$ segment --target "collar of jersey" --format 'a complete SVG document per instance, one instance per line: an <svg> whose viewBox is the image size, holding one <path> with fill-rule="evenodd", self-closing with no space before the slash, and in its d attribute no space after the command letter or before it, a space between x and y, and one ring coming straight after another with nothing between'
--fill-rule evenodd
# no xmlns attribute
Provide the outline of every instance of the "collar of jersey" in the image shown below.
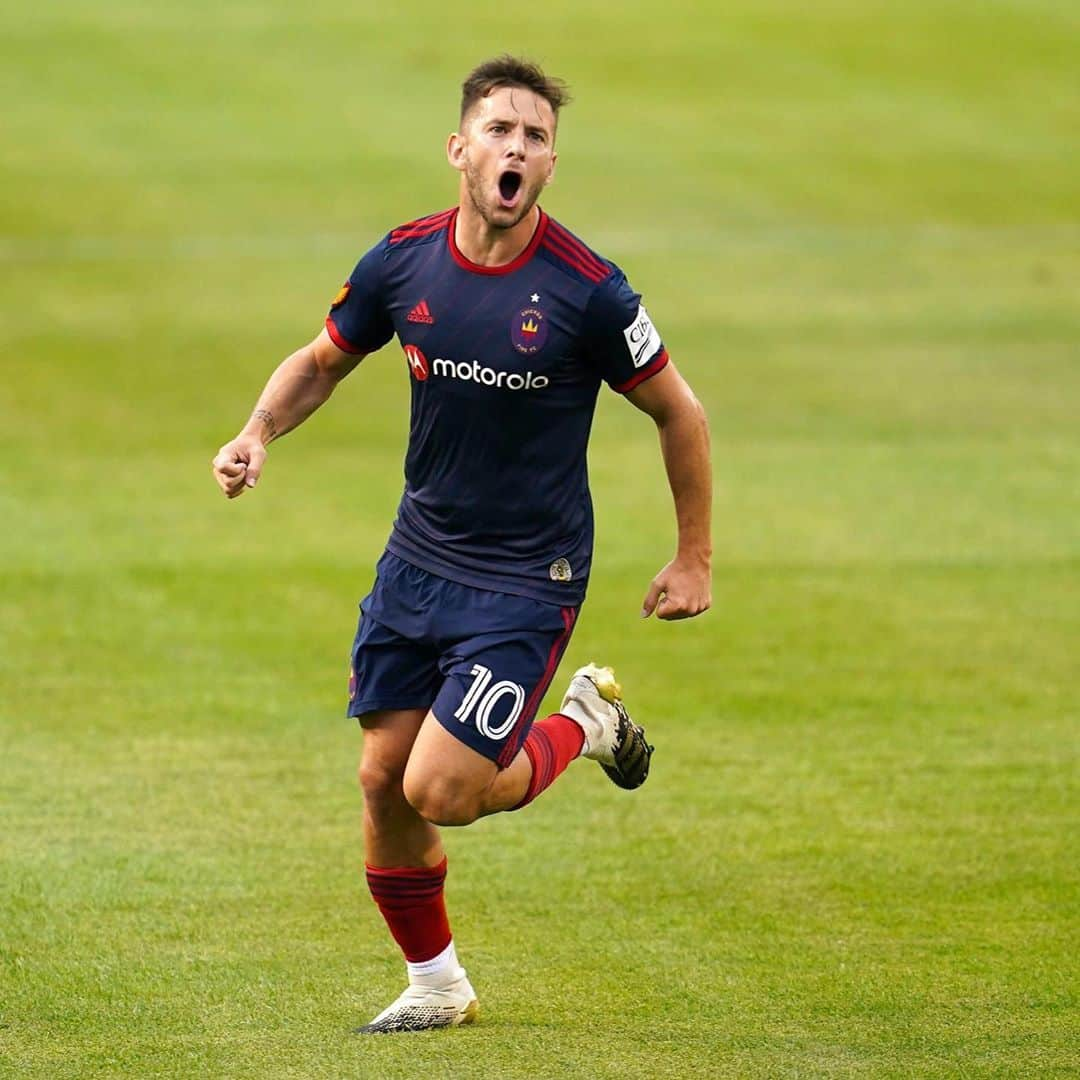
<svg viewBox="0 0 1080 1080"><path fill-rule="evenodd" d="M494 266L487 266L474 263L463 254L456 245L455 233L458 208L454 210L448 224L447 232L449 252L457 265L470 272L487 276L508 274L524 266L533 256L542 241L549 218L539 206L539 219L531 240L522 252L510 263Z"/></svg>

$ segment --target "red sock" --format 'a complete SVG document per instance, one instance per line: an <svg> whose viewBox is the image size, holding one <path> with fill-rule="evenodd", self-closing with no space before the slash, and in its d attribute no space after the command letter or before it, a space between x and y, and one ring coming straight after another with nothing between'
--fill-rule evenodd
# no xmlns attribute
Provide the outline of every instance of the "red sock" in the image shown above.
<svg viewBox="0 0 1080 1080"><path fill-rule="evenodd" d="M451 936L444 900L444 885L447 863L445 856L437 866L428 868L382 868L366 865L366 877L370 891L392 934L409 962L418 963L434 958L450 944Z"/></svg>
<svg viewBox="0 0 1080 1080"><path fill-rule="evenodd" d="M524 797L513 809L517 810L527 805L552 783L580 753L584 744L584 732L578 724L566 716L556 713L534 724L525 741L523 748L532 765L532 775Z"/></svg>

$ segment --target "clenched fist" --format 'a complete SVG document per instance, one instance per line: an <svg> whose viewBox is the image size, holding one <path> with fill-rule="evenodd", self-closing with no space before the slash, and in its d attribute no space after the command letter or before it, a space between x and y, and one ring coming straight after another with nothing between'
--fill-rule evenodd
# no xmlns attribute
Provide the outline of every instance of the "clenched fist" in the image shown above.
<svg viewBox="0 0 1080 1080"><path fill-rule="evenodd" d="M672 620L691 618L704 612L711 606L711 571L708 557L678 557L663 568L652 581L643 603L641 614L646 618L655 612L661 620Z"/></svg>
<svg viewBox="0 0 1080 1080"><path fill-rule="evenodd" d="M266 458L266 449L261 439L253 434L242 434L222 446L212 462L214 476L220 488L229 499L235 498L256 485Z"/></svg>

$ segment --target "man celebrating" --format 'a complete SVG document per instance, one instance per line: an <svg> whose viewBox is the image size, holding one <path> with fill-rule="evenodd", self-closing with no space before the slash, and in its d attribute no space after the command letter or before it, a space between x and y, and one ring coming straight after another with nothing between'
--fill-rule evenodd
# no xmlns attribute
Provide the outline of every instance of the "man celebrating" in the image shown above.
<svg viewBox="0 0 1080 1080"><path fill-rule="evenodd" d="M447 140L448 161L460 174L458 206L395 228L361 259L331 305L323 332L274 371L246 427L213 460L216 480L229 499L257 486L269 443L303 422L363 358L398 335L411 377L411 423L404 494L371 594L365 598L352 653L349 714L361 723L365 854L369 888L407 962L409 988L360 1032L419 1030L471 1022L477 1013L477 998L456 955L443 898L446 862L437 826L467 825L485 814L522 809L579 757L592 758L619 787L635 788L645 781L653 748L627 714L611 670L590 665L575 672L559 712L532 723L570 638L586 591L594 540L585 451L601 381L655 419L679 526L676 556L652 579L640 614L673 620L698 615L710 606L710 467L706 418L624 274L542 211L536 200L554 174L556 125L566 88L532 64L506 56L479 65L464 81L459 130Z"/></svg>

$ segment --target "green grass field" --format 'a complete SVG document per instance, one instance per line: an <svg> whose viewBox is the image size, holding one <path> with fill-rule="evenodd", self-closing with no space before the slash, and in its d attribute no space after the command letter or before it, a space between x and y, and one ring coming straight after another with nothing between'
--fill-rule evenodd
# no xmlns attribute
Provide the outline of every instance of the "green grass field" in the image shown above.
<svg viewBox="0 0 1080 1080"><path fill-rule="evenodd" d="M0 1076L23 1078L1047 1077L1080 1075L1080 141L1080 12L1064 0L656 4L440 5L74 2L4 8L0 25ZM649 786L628 796L581 763L530 810L448 833L448 899L459 949L482 996L482 1023L462 1032L362 1040L348 1034L401 990L401 964L361 883L355 725L343 719L347 647L400 491L409 385L398 348L368 359L310 424L274 447L258 492L230 505L216 492L207 462L243 421L271 367L319 328L327 303L359 254L394 224L452 203L456 186L441 154L464 71L502 48L532 53L577 90L560 132L560 175L544 206L626 268L712 418L716 467L715 610L689 624L642 623L639 599L673 547L672 516L652 424L610 393L602 398L590 457L598 522L597 571L563 673L592 658L615 665L658 748Z"/></svg>

